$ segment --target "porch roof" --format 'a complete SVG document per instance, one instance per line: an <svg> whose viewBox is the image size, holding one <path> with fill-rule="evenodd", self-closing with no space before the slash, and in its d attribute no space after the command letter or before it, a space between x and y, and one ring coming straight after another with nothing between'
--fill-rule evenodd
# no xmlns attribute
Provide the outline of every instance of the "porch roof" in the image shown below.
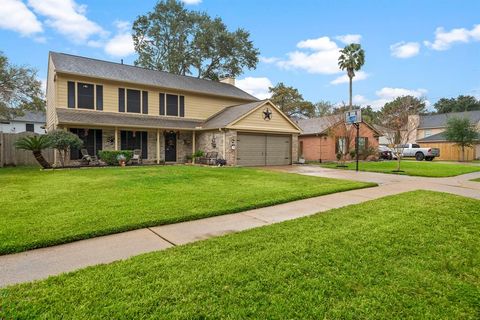
<svg viewBox="0 0 480 320"><path fill-rule="evenodd" d="M121 126L128 127L151 128L180 129L194 129L202 124L202 120L188 119L169 118L158 116L135 114L90 111L78 110L72 110L60 108L56 109L59 124L89 125L104 126Z"/></svg>

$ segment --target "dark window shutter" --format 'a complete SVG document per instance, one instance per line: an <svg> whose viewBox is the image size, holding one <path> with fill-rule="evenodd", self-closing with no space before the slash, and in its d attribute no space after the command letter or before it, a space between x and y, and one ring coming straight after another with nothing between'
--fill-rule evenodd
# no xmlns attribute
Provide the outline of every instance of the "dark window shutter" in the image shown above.
<svg viewBox="0 0 480 320"><path fill-rule="evenodd" d="M142 91L142 113L144 114L148 114L148 91Z"/></svg>
<svg viewBox="0 0 480 320"><path fill-rule="evenodd" d="M118 93L119 100L118 105L119 103L119 112L125 112L125 89L123 88L119 88Z"/></svg>
<svg viewBox="0 0 480 320"><path fill-rule="evenodd" d="M142 91L138 90L127 89L127 112L136 113L141 113L141 92Z"/></svg>
<svg viewBox="0 0 480 320"><path fill-rule="evenodd" d="M160 103L160 115L165 115L165 95L164 93L160 93L160 99L159 97Z"/></svg>
<svg viewBox="0 0 480 320"><path fill-rule="evenodd" d="M80 153L79 149L71 148L70 149L70 160L76 160L80 159ZM76 128L70 128L70 132L76 134L78 137L78 129Z"/></svg>
<svg viewBox="0 0 480 320"><path fill-rule="evenodd" d="M142 159L147 159L148 157L148 132L144 131L141 132L142 142L141 148L142 150Z"/></svg>
<svg viewBox="0 0 480 320"><path fill-rule="evenodd" d="M96 88L96 106L97 110L103 110L103 86L101 85L97 85Z"/></svg>
<svg viewBox="0 0 480 320"><path fill-rule="evenodd" d="M26 131L29 132L34 132L34 124L30 123L26 123Z"/></svg>
<svg viewBox="0 0 480 320"><path fill-rule="evenodd" d="M121 150L126 150L127 148L127 132L125 131L121 131Z"/></svg>
<svg viewBox="0 0 480 320"><path fill-rule="evenodd" d="M184 96L180 96L180 111L179 115L180 117L184 117L185 111L185 98Z"/></svg>
<svg viewBox="0 0 480 320"><path fill-rule="evenodd" d="M75 83L71 81L68 81L68 108L75 108Z"/></svg>
<svg viewBox="0 0 480 320"><path fill-rule="evenodd" d="M98 155L98 152L102 150L103 146L103 133L101 129L96 129L95 132L95 136L96 150L95 154Z"/></svg>

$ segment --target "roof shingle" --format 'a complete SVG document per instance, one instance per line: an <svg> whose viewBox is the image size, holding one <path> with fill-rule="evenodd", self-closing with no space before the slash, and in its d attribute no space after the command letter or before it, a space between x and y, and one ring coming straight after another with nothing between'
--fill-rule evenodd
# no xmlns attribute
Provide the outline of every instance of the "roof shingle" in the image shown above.
<svg viewBox="0 0 480 320"><path fill-rule="evenodd" d="M448 119L453 118L451 117L469 118L472 123L476 123L480 122L480 111L469 111L465 112L459 112L442 114L428 115L421 115L418 129L431 128L439 128L446 127Z"/></svg>
<svg viewBox="0 0 480 320"><path fill-rule="evenodd" d="M254 101L259 100L253 96L234 86L229 84L188 76L177 75L166 72L159 71L123 64L89 58L54 52L50 52L55 71L86 76L140 84L153 86L157 86L168 89L173 89L221 96Z"/></svg>

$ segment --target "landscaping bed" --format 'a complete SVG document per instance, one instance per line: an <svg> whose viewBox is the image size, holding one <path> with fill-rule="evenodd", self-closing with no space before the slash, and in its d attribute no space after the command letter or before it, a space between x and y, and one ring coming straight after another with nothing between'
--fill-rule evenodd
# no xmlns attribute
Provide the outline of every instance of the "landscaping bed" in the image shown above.
<svg viewBox="0 0 480 320"><path fill-rule="evenodd" d="M94 267L32 283L13 286L0 291L0 318L25 319L35 318L56 319L129 319L133 318L198 319L212 318L219 319L419 319L477 319L480 293L480 232L479 200L428 191L416 191L333 210L310 217L290 221L135 257L125 261Z"/></svg>
<svg viewBox="0 0 480 320"><path fill-rule="evenodd" d="M0 254L11 253L140 228L202 218L277 204L305 198L371 186L375 184L341 180L312 177L244 168L212 168L189 166L148 166L123 168L117 167L74 170L42 170L31 168L5 168L0 170Z"/></svg>
<svg viewBox="0 0 480 320"><path fill-rule="evenodd" d="M476 166L465 164L440 163L423 161L415 161L405 160L401 162L401 168L402 172L394 172L398 166L396 161L359 162L359 170L363 171L384 173L393 174L401 174L413 176L434 177L449 177L474 172L480 171L480 166ZM323 167L335 169L342 169L355 170L356 162L346 163L346 167L338 167L338 163L316 163L316 165L320 165Z"/></svg>

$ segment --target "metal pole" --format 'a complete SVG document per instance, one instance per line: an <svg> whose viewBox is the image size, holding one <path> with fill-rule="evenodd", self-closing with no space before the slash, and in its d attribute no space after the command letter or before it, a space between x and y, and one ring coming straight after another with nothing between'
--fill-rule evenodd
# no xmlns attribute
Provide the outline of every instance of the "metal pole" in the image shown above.
<svg viewBox="0 0 480 320"><path fill-rule="evenodd" d="M357 132L356 133L356 170L358 173L359 163L359 129L360 125L358 122L356 125Z"/></svg>

